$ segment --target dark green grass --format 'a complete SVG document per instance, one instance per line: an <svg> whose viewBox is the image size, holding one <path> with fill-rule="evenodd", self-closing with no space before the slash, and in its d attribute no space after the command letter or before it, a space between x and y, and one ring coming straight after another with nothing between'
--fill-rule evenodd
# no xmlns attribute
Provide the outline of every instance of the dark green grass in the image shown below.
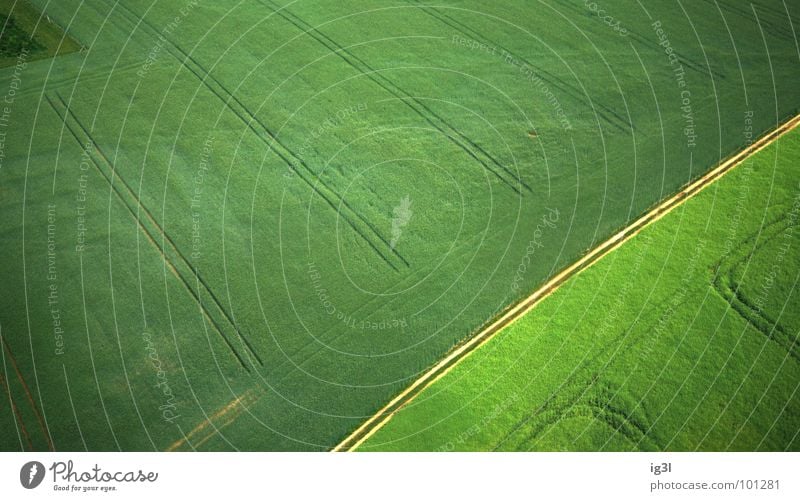
<svg viewBox="0 0 800 501"><path fill-rule="evenodd" d="M35 52L40 50L44 47L29 36L25 31L18 27L14 18L10 16L5 16L2 23L5 27L3 34L0 38L0 55L5 59L10 58L14 58L25 52L33 51Z"/></svg>
<svg viewBox="0 0 800 501"><path fill-rule="evenodd" d="M0 67L16 65L21 55L24 61L32 61L70 53L80 49L80 44L64 33L62 29L25 0L1 0L0 5Z"/></svg>
<svg viewBox="0 0 800 501"><path fill-rule="evenodd" d="M578 276L416 398L361 448L368 450L795 450L800 448L798 337L798 264L800 200L800 132L795 131L763 151Z"/></svg>
<svg viewBox="0 0 800 501"><path fill-rule="evenodd" d="M35 4L89 49L82 54L36 61L19 78L0 168L0 236L5 254L0 279L10 294L0 298L0 325L41 414L58 449L165 449L196 429L220 431L206 440L195 432L183 449L328 449L489 319L642 212L745 144L745 112L753 110L753 131L760 134L798 110L798 53L779 1L755 4L764 32L750 13L709 14L707 5L639 7L636 2L610 2L632 35L624 37L568 3L452 1L430 10L415 2L362 1L234 2L36 0ZM685 67L697 142L689 148L676 76L650 25L660 19ZM48 294L51 282L57 283L65 352L59 355ZM48 204L55 204L56 280L48 280ZM395 245L391 245L395 209L408 196L412 213ZM542 244L518 281L515 277L533 238ZM541 217L557 208L559 223L536 236ZM457 40L477 40L495 51L471 49ZM9 434L0 448L18 449L21 441ZM14 76L9 67L0 71L1 90ZM524 64L536 71L535 82L519 69ZM166 422L163 406L181 417ZM221 413L232 401L237 413ZM82 234L86 249L75 252ZM254 396L235 404L242 393Z"/></svg>

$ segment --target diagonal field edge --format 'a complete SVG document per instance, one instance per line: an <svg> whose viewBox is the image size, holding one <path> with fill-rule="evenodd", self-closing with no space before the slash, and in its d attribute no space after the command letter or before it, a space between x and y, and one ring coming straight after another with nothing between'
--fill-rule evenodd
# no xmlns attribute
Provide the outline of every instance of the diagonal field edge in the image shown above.
<svg viewBox="0 0 800 501"><path fill-rule="evenodd" d="M635 236L646 227L663 217L754 154L762 150L784 135L800 125L800 114L797 114L743 149L722 162L718 166L686 186L678 192L596 247L583 257L557 274L530 295L508 309L496 320L452 351L444 358L418 378L409 386L332 449L333 452L353 451L381 428L403 407L409 403L423 391L445 375L466 357L498 334L505 328L534 308L541 301L551 294L572 277L580 273Z"/></svg>

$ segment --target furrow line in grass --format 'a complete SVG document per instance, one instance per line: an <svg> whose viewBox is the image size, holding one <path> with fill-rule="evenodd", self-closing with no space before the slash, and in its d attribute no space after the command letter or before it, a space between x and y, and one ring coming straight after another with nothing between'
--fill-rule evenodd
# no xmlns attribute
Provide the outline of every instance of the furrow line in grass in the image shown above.
<svg viewBox="0 0 800 501"><path fill-rule="evenodd" d="M326 331L315 337L315 339L296 349L291 355L298 354L314 343L321 345L303 358L302 362L297 363L291 362L294 366L291 371L279 379L278 382L284 381L295 372L299 371L302 365L310 363L314 358L325 350L327 346L337 341L347 334L348 330L344 330L324 342L324 344L319 341L335 328L331 327ZM413 279L420 274L427 270L422 270L408 275L399 282L383 291L385 293ZM350 312L350 316L364 308L368 308L371 303L380 299L380 296L374 296L370 300L366 301ZM280 369L293 360L286 356L285 360L279 365L271 370L275 373L280 373ZM399 300L403 296L399 295L395 295L392 299L380 306L386 307ZM461 245L456 246L456 249L472 250L473 248L468 241ZM487 239L491 239L507 230L501 229L490 235ZM484 234L477 234L472 239L483 239ZM490 323L492 319L489 319L476 330ZM506 303L505 299L499 303ZM377 311L373 309L373 314Z"/></svg>
<svg viewBox="0 0 800 501"><path fill-rule="evenodd" d="M499 450L503 443L510 441L510 448L517 450L529 445L528 450L532 449L534 444L544 438L553 427L563 420L575 417L587 417L601 422L621 435L630 442L634 448L640 448L638 444L646 443L646 450L654 450L658 448L653 439L647 435L648 428L634 415L618 405L612 403L622 395L621 390L614 390L601 380L601 373L594 373L585 383L567 383L567 387L552 393L545 402L530 415L519 422L493 447L494 452ZM519 432L525 432L523 437L514 438ZM574 381L577 374L570 378Z"/></svg>
<svg viewBox="0 0 800 501"><path fill-rule="evenodd" d="M531 188L523 180L481 147L414 96L407 92L381 73L327 35L304 21L305 20L285 9L273 10L276 8L265 4L264 0L258 1L277 13L300 30L309 35L360 73L374 82L405 104L432 126L440 132L496 176L502 182L521 195L520 189L512 183L517 183L531 193ZM479 155L483 156L512 178L513 182L509 182L498 172L490 167Z"/></svg>
<svg viewBox="0 0 800 501"><path fill-rule="evenodd" d="M593 390L600 377L604 375L614 361L614 357L625 344L631 329L629 328L617 335L606 344L592 360L586 360L586 354L579 364L579 368L570 373L563 383L550 394L531 416L522 420L495 445L494 450L498 449L506 439L512 435L519 428L525 425L527 421L535 418L535 414L539 412L554 399L565 398L563 395L565 390L576 386L573 382L579 373L589 369L592 363L599 360L605 360L599 368L592 370L592 376L580 395L575 399L576 403L585 397L589 396L589 392ZM634 338L633 342L627 343L627 349L632 350L638 344L638 340ZM653 338L645 338L652 341L649 345L641 349L646 350L651 353L654 342ZM646 332L652 332L652 328L648 327L642 330ZM658 310L669 300L656 306ZM616 346L614 352L610 354L611 348ZM681 304L686 303L682 300ZM615 393L612 398L616 397Z"/></svg>
<svg viewBox="0 0 800 501"><path fill-rule="evenodd" d="M205 317L209 321L231 351L233 355L244 369L251 373L251 370L225 333L222 327L213 317L206 307L197 291L192 287L190 282L177 268L157 240L157 236L152 233L137 214L137 210L133 207L126 197L101 166L96 157L102 156L92 138L87 133L87 139L96 153L88 155L92 163L101 175L109 184L113 191L133 217L142 232L162 256L165 264L187 289ZM64 123L66 128L77 142L83 151L86 151L86 142L82 142L80 136L73 128L68 121L69 108L65 106L63 114L49 96L45 96L49 104ZM161 234L166 240L167 236L156 222L152 219L150 220L159 229L154 232ZM245 344L250 346L244 337L233 324L234 330ZM135 197L139 208L151 218L143 204ZM184 262L191 269L191 265L187 264L177 248L172 249ZM122 180L116 173L112 167L112 176ZM194 277L198 277L195 269ZM257 354L253 353L259 361ZM76 121L81 128L80 123Z"/></svg>
<svg viewBox="0 0 800 501"><path fill-rule="evenodd" d="M735 277L737 268L746 260L750 260L754 254L771 242L775 237L787 228L788 224L784 224L788 216L785 212L739 243L739 252L731 257L723 258L716 266L716 271L712 280L712 284L719 294L742 319L765 336L788 352L796 361L800 362L800 351L796 341L791 335L777 320L771 319L767 313L750 301L743 290L741 281L737 282ZM746 246L752 242L756 242L752 249Z"/></svg>
<svg viewBox="0 0 800 501"><path fill-rule="evenodd" d="M18 379L23 389L25 395L31 407L33 413L36 417L46 442L50 451L55 451L55 449L44 419L36 404L31 391L24 378L17 362L5 338L0 335L0 339L12 365Z"/></svg>
<svg viewBox="0 0 800 501"><path fill-rule="evenodd" d="M80 84L90 83L105 78L109 78L109 74L124 74L141 67L141 62L133 62L108 68L104 68L90 71L82 71L77 74L57 80L45 80L39 85L32 85L21 92L17 93L17 97L22 97L39 94L42 94L43 90L50 92L60 90L71 85L76 87Z"/></svg>
<svg viewBox="0 0 800 501"><path fill-rule="evenodd" d="M490 450L497 451L516 434L528 427L534 430L529 436L539 434L535 429L546 427L548 423L536 423L541 419L546 419L548 409L568 409L570 402L574 403L587 391L592 388L599 378L599 374L594 374L579 388L578 375L582 374L590 365L590 361L584 359L550 395L535 409L529 414L516 422ZM572 394L579 390L583 387L583 393L576 398Z"/></svg>
<svg viewBox="0 0 800 501"><path fill-rule="evenodd" d="M703 76L714 76L723 79L727 79L726 75L708 66L704 67L682 55L678 52L674 51L680 61L689 69ZM627 28L630 38L638 42L644 46L657 51L662 51L663 49L658 43L630 28Z"/></svg>
<svg viewBox="0 0 800 501"><path fill-rule="evenodd" d="M133 189L121 175L115 169L112 162L99 145L92 138L88 131L80 122L61 96L56 93L68 114L81 129L103 161L108 169L114 174L111 178L117 178L127 191L128 196L134 200L136 205L145 215L149 221L156 229L156 233L162 235L170 246L172 251L177 255L182 264L191 270L190 275L194 275L196 279L203 287L212 299L216 306L242 341L261 366L263 362L247 337L243 335L232 316L224 307L221 301L214 292L212 288L189 261L180 250L177 244L158 222L147 207L143 204Z"/></svg>
<svg viewBox="0 0 800 501"><path fill-rule="evenodd" d="M310 36L357 71L371 80L398 99L475 160L516 193L521 196L522 193L515 183L531 193L531 188L521 177L516 175L492 155L415 97L404 90L330 37L286 9L277 7L270 0L258 0L261 4L275 12L302 32ZM510 181L488 164L495 164L502 171L514 181Z"/></svg>
<svg viewBox="0 0 800 501"><path fill-rule="evenodd" d="M763 10L770 13L775 16L776 16L776 20L785 21L796 24L800 24L800 20L796 19L786 10L780 9L776 9L770 5L762 3L754 2L750 2L755 4L758 9Z"/></svg>
<svg viewBox="0 0 800 501"><path fill-rule="evenodd" d="M163 37L168 44L167 51L189 71L235 115L308 186L327 203L329 207L351 227L369 246L373 251L395 271L400 271L389 256L393 256L401 261L404 266L410 267L410 263L400 254L380 232L375 225L366 218L315 172L296 154L287 146L233 94L218 80L192 57L177 45L167 38ZM140 18L127 7L120 5L127 15L136 17L155 36L160 36L155 28L144 18ZM370 230L388 250L388 254L381 250L383 246L374 242L366 235ZM355 220L360 220L367 228L361 229ZM354 216L349 216L341 209L346 208ZM303 174L297 165L302 166L308 174Z"/></svg>
<svg viewBox="0 0 800 501"><path fill-rule="evenodd" d="M717 5L723 10L736 15L750 22L755 22L755 18L751 9L743 9L734 5L718 0L702 0L706 3L712 6ZM771 34L776 37L784 40L794 42L794 37L790 30L784 27L775 24L771 21L760 17L759 22L762 27L766 28L767 33ZM758 10L762 9L764 5L758 4L753 4L749 3L745 5L752 5ZM786 19L784 12L784 20Z"/></svg>
<svg viewBox="0 0 800 501"><path fill-rule="evenodd" d="M516 440L512 448L517 451L522 450L528 451L535 450L535 445L547 436L559 422L565 419L580 417L592 419L600 422L630 442L633 450L656 450L651 437L647 436L645 427L635 418L626 414L623 410L611 406L609 402L592 393L588 397L588 401L577 400L564 409L554 409L541 416L542 422L534 423L534 429L524 437ZM641 448L639 444L647 444L646 448Z"/></svg>
<svg viewBox="0 0 800 501"><path fill-rule="evenodd" d="M592 265L688 200L751 156L767 147L782 136L800 125L800 115L795 115L760 137L746 147L726 159L705 174L691 182L671 197L661 202L627 226L596 247L572 264L563 269L530 295L502 313L491 325L467 339L453 350L352 432L333 448L333 452L354 450L388 422L396 412L409 403L427 388L446 375L466 357L495 337L504 329L529 312L571 278Z"/></svg>
<svg viewBox="0 0 800 501"><path fill-rule="evenodd" d="M600 413L592 416L601 421L630 441L635 449L642 450L641 444L645 444L645 450L657 450L661 448L653 437L648 434L651 426L647 426L647 420L641 418L625 407L634 404L634 409L642 407L637 403L621 401L619 405L615 405L614 402L622 399L625 395L621 388L613 388L607 383L601 381L599 391L589 396L589 406Z"/></svg>
<svg viewBox="0 0 800 501"><path fill-rule="evenodd" d="M585 92L552 73L535 65L522 56L508 49L501 44L489 38L466 24L455 19L444 12L439 11L435 8L422 3L418 0L405 0L413 3L426 14L455 29L466 36L475 38L500 49L517 60L524 63L529 67L535 70L537 75L544 81L552 85L581 102L586 102L592 110L595 110L595 104L589 95ZM633 124L620 115L616 111L602 103L596 103L600 110L598 114L606 123L623 132L631 129L636 130ZM616 123L614 119L621 123Z"/></svg>
<svg viewBox="0 0 800 501"><path fill-rule="evenodd" d="M800 354L798 351L797 340L786 331L782 325L768 318L766 314L757 306L755 305L737 288L737 290L729 290L725 293L721 294L728 302L733 310L744 320L751 326L763 334L766 338L779 346L789 354L795 361L800 362Z"/></svg>
<svg viewBox="0 0 800 501"><path fill-rule="evenodd" d="M578 387L579 376L589 370L598 359L602 360L616 343L622 343L627 339L628 331L626 330L616 335L604 346L600 350L594 358L589 359L588 351L567 376L545 399L531 414L517 422L494 446L491 450L498 450L504 442L530 421L536 419L537 414L544 412L546 408L557 405L557 401L567 399L573 389ZM592 375L585 379L587 382L580 386L584 390L573 400L578 401L591 390L608 368L614 358L608 358L602 366L591 371Z"/></svg>
<svg viewBox="0 0 800 501"><path fill-rule="evenodd" d="M7 383L2 373L0 375L0 383L2 383L2 387L6 390L10 405L23 436L28 444L28 450L33 451L33 445L20 412L12 396L10 387ZM20 439L20 445L24 453L24 445Z"/></svg>
<svg viewBox="0 0 800 501"><path fill-rule="evenodd" d="M396 249L393 249L377 229L355 210L340 196L317 176L312 171L312 175L318 182L310 179L298 169L291 159L271 143L253 124L253 120L249 120L243 116L242 112L235 107L227 100L202 76L189 65L184 63L185 67L204 83L206 87L220 99L226 106L233 113L287 165L291 168L293 172L330 206L338 216L345 220L352 229L395 271L400 271L389 257L367 236L365 231L358 227L354 220L341 210L342 206L346 207L368 226L379 239L384 242L387 248L402 261L405 266L409 268L410 264ZM325 186L326 190L322 190L321 186ZM249 112L244 112L250 116Z"/></svg>
<svg viewBox="0 0 800 501"><path fill-rule="evenodd" d="M674 52L682 63L688 68L702 75L711 74L721 79L727 79L726 75L693 60L676 50ZM627 32L631 37L644 45L660 52L664 49L655 41L641 34L629 27L626 27ZM557 3L571 9L582 16L588 13L588 10L585 10L577 5L571 3L567 0L553 0ZM605 24L598 22L598 29L609 29Z"/></svg>
<svg viewBox="0 0 800 501"><path fill-rule="evenodd" d="M767 325L766 329L762 331L769 339L779 345L791 355L798 362L800 362L800 355L797 338L791 335L782 324L770 318L763 310L756 305L745 295L739 291L732 296L748 309L752 313L752 317L748 318L743 310L738 310L738 313L746 319L759 330L763 330L757 326L757 322L760 321Z"/></svg>
<svg viewBox="0 0 800 501"><path fill-rule="evenodd" d="M109 159L77 118L61 96L56 93L68 116L76 123L106 166L112 172L110 176L92 159L98 169L109 184L114 187L115 192L123 202L143 229L144 227L136 211L131 207L129 202L119 190L117 185L111 183L115 177L122 183L133 203L146 217L151 225L155 226L155 233L162 236L170 246L171 250L177 255L179 262L189 269L189 275L193 275L197 281L201 284L234 331L258 362L263 365L262 360L248 339L241 332L232 318L225 309L210 287L201 276L196 268L192 266L169 235L161 226L149 210L141 201L132 188L118 173ZM161 246L157 245L165 259L177 274L175 264L169 259ZM201 300L197 291L196 301L210 319L210 314ZM182 276L180 277L193 293L194 289L188 285L188 281ZM215 327L222 333L221 326L214 320ZM156 243L155 236L148 230L148 235ZM73 134L77 140L77 135L70 129Z"/></svg>
<svg viewBox="0 0 800 501"><path fill-rule="evenodd" d="M216 77L207 70L189 54L183 51L179 46L172 44L184 56L183 65L187 59L192 62L206 78L196 74L206 85L213 92L255 133L275 153L316 192L322 197L327 197L333 200L326 200L356 231L361 232L349 218L341 213L340 207L343 206L351 212L370 229L379 240L398 258L408 267L410 263L399 253L381 233L378 228L358 211L318 174L301 158L285 144L255 114L251 113L245 104L225 87ZM314 181L307 179L295 166L301 165L313 179ZM217 85L227 98L223 98L220 93L212 89L208 79ZM253 121L260 126L261 132L257 131L252 125ZM238 106L239 112L234 109L231 100ZM326 196L320 186L329 193ZM373 246L376 252L382 254L378 249ZM242 115L246 115L250 120L245 119ZM337 200L339 205L334 205ZM361 235L366 240L367 236Z"/></svg>

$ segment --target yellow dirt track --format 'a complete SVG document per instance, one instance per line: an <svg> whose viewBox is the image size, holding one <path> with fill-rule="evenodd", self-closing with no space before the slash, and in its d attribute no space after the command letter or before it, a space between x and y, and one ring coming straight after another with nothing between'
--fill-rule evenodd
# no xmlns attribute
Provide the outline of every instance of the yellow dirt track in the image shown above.
<svg viewBox="0 0 800 501"><path fill-rule="evenodd" d="M411 401L425 389L442 377L471 353L498 334L506 327L535 307L538 303L556 290L571 277L578 274L633 237L646 227L661 218L731 170L752 155L765 148L782 136L800 125L800 115L796 115L761 137L739 152L725 160L716 167L684 188L596 247L576 262L562 270L530 295L506 310L493 322L458 346L444 358L424 373L409 386L332 449L333 452L353 451L388 422L394 414Z"/></svg>

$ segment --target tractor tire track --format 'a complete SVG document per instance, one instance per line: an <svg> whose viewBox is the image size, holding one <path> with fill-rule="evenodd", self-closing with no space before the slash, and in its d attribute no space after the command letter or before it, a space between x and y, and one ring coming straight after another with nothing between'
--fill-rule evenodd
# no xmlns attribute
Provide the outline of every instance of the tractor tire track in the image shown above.
<svg viewBox="0 0 800 501"><path fill-rule="evenodd" d="M755 23L756 19L753 14L752 10L745 9L719 0L701 0L713 7L717 6L723 11L736 15L748 21ZM795 41L794 37L789 28L778 25L772 20L763 18L759 18L759 22L766 30L766 32L782 40L793 42ZM766 11L763 5L757 4L750 4L758 10ZM786 21L785 13L782 20Z"/></svg>
<svg viewBox="0 0 800 501"><path fill-rule="evenodd" d="M241 366L250 373L251 370L226 334L223 328L208 310L201 298L199 291L195 291L190 282L171 260L162 246L158 243L157 234L161 234L169 244L183 265L194 271L193 275L204 287L224 317L230 322L235 332L259 363L263 365L260 358L244 335L243 336L227 313L221 306L215 296L200 278L196 270L186 260L172 241L127 184L117 173L111 163L107 164L113 174L111 178L104 170L100 164L108 161L98 146L66 105L60 95L58 95L62 109L47 95L46 99L56 114L61 118L67 129L84 152L87 142L92 145L93 154L87 155L97 170L108 183L116 195L133 217L139 227L150 242L161 254L165 263L170 270L181 282L188 291L206 318L213 326ZM136 205L146 216L149 223L155 226L157 230L151 231L137 215L137 209L131 205ZM125 195L119 188L119 183L113 183L113 177L120 180L128 191L128 196L133 198L135 202L129 202ZM86 141L82 141L79 134L70 123L69 118L73 119L85 136Z"/></svg>
<svg viewBox="0 0 800 501"><path fill-rule="evenodd" d="M431 6L422 3L418 0L405 0L418 6L416 7L434 18L460 32L465 36L474 38L497 48L533 69L541 79L575 99L587 105L592 109L596 109L595 104L587 93L552 73L532 63L522 56L508 49L501 44L487 37L478 31ZM598 114L605 122L618 130L625 132L632 129L636 130L632 124L613 109L601 103L596 103L600 110Z"/></svg>
<svg viewBox="0 0 800 501"><path fill-rule="evenodd" d="M745 238L739 245L738 252L734 251L733 255L724 258L714 266L715 272L711 283L717 292L744 321L787 352L795 361L800 362L800 348L797 337L792 335L780 322L772 318L766 312L747 296L743 289L743 281L754 278L749 276L742 276L737 279L737 270L744 263L750 262L754 255L770 243L789 227L788 217L785 213L768 223L757 232ZM757 244L750 247L753 243Z"/></svg>
<svg viewBox="0 0 800 501"><path fill-rule="evenodd" d="M177 45L162 35L145 19L139 17L127 7L120 5L130 23L138 24L140 22L157 38L163 38L167 43L167 51L191 73L233 113L310 188L369 245L372 250L395 271L400 270L390 257L394 256L406 267L410 267L410 263L394 248L390 244L389 240L381 234L377 227L359 212L332 187L310 168L308 164L279 139L276 135L218 80L192 57ZM377 244L367 235L368 231L372 232L383 245ZM360 220L367 228L360 228L355 220ZM352 216L343 211L342 206L350 212ZM299 169L298 165L304 168L306 175ZM389 253L381 249L385 246ZM139 20L131 20L131 16Z"/></svg>
<svg viewBox="0 0 800 501"><path fill-rule="evenodd" d="M711 76L716 77L722 80L728 79L726 75L718 71L713 69L709 66L705 67L683 55L677 51L673 52L678 56L678 60L688 69L693 71L704 77ZM656 42L632 29L628 28L628 33L631 39L635 40L643 46L656 51L661 51L662 47Z"/></svg>
<svg viewBox="0 0 800 501"><path fill-rule="evenodd" d="M261 4L270 9L305 34L310 36L357 71L397 98L424 120L470 156L516 193L522 195L521 189L532 192L528 184L479 145L450 124L438 114L419 100L404 90L330 37L286 9L277 6L269 0L258 0ZM494 164L499 170L493 168L488 164ZM513 180L508 180L501 172Z"/></svg>
<svg viewBox="0 0 800 501"><path fill-rule="evenodd" d="M682 63L688 68L704 76L710 74L721 79L727 79L726 75L693 60L676 50L674 52ZM655 50L661 53L662 49L658 43L643 35L629 27L626 27L627 31L631 38L639 42L644 46ZM571 3L567 0L552 0L555 2L575 12L580 16L586 15L589 11L584 9L578 5ZM603 24L602 29L607 28Z"/></svg>
<svg viewBox="0 0 800 501"><path fill-rule="evenodd" d="M764 4L760 3L752 2L758 9L763 10L770 13L775 16L776 16L776 20L784 21L788 21L789 23L800 24L800 18L797 19L788 12L788 10L780 10L775 8L768 4Z"/></svg>
<svg viewBox="0 0 800 501"><path fill-rule="evenodd" d="M235 107L230 104L230 98L226 100L206 79L189 65L184 63L184 67L186 68L205 84L207 88L226 104L227 108L232 112L260 139L271 148L298 177L326 202L328 206L336 212L373 250L379 256L395 271L399 271L398 267L393 263L389 256L384 253L349 216L342 212L339 206L343 206L358 216L378 237L385 244L387 248L401 260L406 267L410 266L409 262L397 251L390 246L388 241L380 234L375 226L353 209L349 202L341 197L323 181L312 173L317 182L310 179L297 168L295 163L271 144L253 124L252 115L250 121L243 116L241 105ZM325 186L330 193L325 193L319 186ZM299 161L307 170L311 171L304 162ZM268 131L267 136L272 134ZM266 130L262 125L262 130Z"/></svg>
<svg viewBox="0 0 800 501"><path fill-rule="evenodd" d="M551 394L550 398L522 423L515 426L515 430L505 436L501 442L492 450L499 450L501 443L509 442L507 449L528 451L556 425L564 419L582 417L596 420L618 433L632 444L632 448L637 449L641 443L645 445L644 450L658 450L658 447L648 435L648 427L645 420L627 411L623 402L619 404L614 402L621 400L622 394L618 389L614 389L601 379L598 374L594 374L589 380L582 383L576 381L567 385L565 394L561 392ZM522 431L524 435L514 439Z"/></svg>
<svg viewBox="0 0 800 501"><path fill-rule="evenodd" d="M616 347L615 353L624 347L628 349L633 349L638 341L627 342L629 331L625 330L614 336L590 359L587 352L567 376L545 399L542 403L527 416L519 420L493 447L493 451L499 450L506 441L533 420L547 408L557 406L557 400L566 399L565 395L574 395L570 401L574 404L579 400L583 399L605 373L613 360L612 348ZM582 391L577 395L569 392L576 387L581 379L585 382L581 385ZM601 367L595 367L595 362L605 360ZM591 375L581 376L589 371ZM561 406L567 410L569 406L565 405Z"/></svg>
<svg viewBox="0 0 800 501"><path fill-rule="evenodd" d="M195 278L203 287L205 291L212 299L216 306L260 365L264 365L262 360L247 337L243 335L232 316L224 307L221 300L217 296L212 288L192 265L179 248L177 244L158 222L147 207L141 201L133 189L114 167L112 162L102 149L93 139L86 128L80 122L62 97L56 93L62 104L75 123L77 124L94 147L109 171L113 173L112 178L118 179L124 186L129 196L135 201L135 205L144 213L148 220L156 229L156 233L162 235L183 264L192 271Z"/></svg>
<svg viewBox="0 0 800 501"><path fill-rule="evenodd" d="M131 62L113 67L101 68L96 70L84 71L72 76L58 79L59 80L44 80L41 85L33 86L16 94L20 98L27 96L43 94L43 87L45 92L52 92L61 90L67 87L81 85L105 79L109 79L109 75L120 75L127 74L142 67L142 62Z"/></svg>

